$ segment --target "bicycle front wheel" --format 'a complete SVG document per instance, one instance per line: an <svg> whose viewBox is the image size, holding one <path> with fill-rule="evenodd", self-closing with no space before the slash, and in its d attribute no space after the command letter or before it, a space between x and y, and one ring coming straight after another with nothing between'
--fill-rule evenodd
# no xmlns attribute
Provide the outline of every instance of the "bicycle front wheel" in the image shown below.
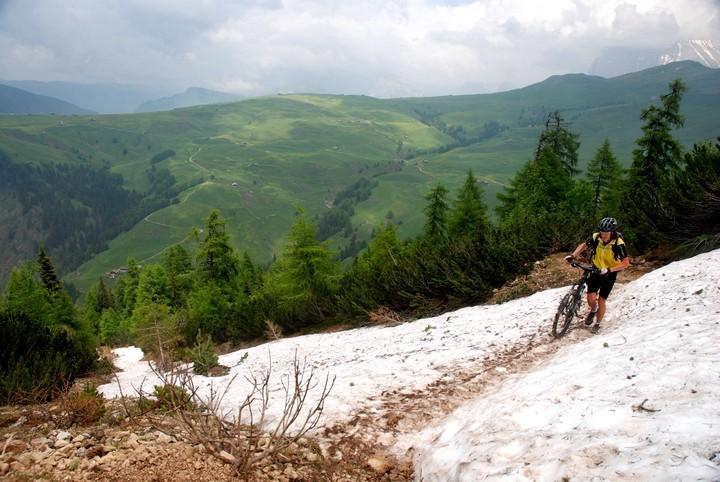
<svg viewBox="0 0 720 482"><path fill-rule="evenodd" d="M572 321L576 315L579 307L578 298L576 295L576 289L572 289L569 293L565 295L561 301L553 321L552 333L555 338L560 338L566 333Z"/></svg>

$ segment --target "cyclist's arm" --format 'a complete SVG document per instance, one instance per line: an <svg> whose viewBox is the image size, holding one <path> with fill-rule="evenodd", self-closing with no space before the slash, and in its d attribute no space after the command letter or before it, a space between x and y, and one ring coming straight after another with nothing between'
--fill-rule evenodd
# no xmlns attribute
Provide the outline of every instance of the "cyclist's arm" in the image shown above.
<svg viewBox="0 0 720 482"><path fill-rule="evenodd" d="M630 265L630 258L628 257L624 257L626 258L623 258L620 264L609 269L610 272L616 272L621 271L629 267Z"/></svg>
<svg viewBox="0 0 720 482"><path fill-rule="evenodd" d="M573 251L572 256L575 258L577 258L588 249L588 244L584 242L577 246L577 248Z"/></svg>

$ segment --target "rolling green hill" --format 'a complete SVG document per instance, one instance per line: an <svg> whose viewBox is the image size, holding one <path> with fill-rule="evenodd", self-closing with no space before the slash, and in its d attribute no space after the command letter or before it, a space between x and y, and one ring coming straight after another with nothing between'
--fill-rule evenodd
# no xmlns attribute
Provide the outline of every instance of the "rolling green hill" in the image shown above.
<svg viewBox="0 0 720 482"><path fill-rule="evenodd" d="M171 96L144 102L135 110L138 112L153 112L200 105L205 105L242 100L240 96L206 89L197 87L192 87L181 93Z"/></svg>
<svg viewBox="0 0 720 482"><path fill-rule="evenodd" d="M410 237L419 231L423 221L423 195L438 181L453 189L459 185L468 169L472 168L483 185L489 206L495 205L495 195L531 155L546 114L557 109L580 136L582 163L587 162L606 136L622 163L629 165L634 141L640 135L640 110L659 97L673 78L682 77L689 87L680 111L686 116L686 127L675 134L686 145L720 135L720 72L691 62L682 62L610 79L580 75L555 76L526 88L495 94L383 100L363 96L287 95L146 114L68 117L0 117L0 148L16 163L70 163L122 175L125 188L161 202L147 204L161 208L145 212L129 230L110 240L107 248L65 276L83 288L107 270L124 265L128 255L147 262L155 259L171 243L186 242L190 227L199 226L212 208L220 208L235 246L262 262L278 253L298 206L319 217L330 209L337 194L362 178L377 181L369 197L355 203L352 221L358 239L368 239L373 228L389 218L401 222L399 234ZM331 245L340 249L349 243L341 232L330 238ZM3 217L3 230L13 221Z"/></svg>

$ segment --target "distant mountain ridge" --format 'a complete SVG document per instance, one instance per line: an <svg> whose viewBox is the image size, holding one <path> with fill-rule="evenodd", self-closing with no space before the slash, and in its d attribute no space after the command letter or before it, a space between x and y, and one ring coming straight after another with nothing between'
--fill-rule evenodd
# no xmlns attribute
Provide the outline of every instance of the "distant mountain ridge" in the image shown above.
<svg viewBox="0 0 720 482"><path fill-rule="evenodd" d="M660 65L666 65L673 62L692 60L711 68L720 68L720 40L683 40L675 43L666 49L652 48L640 48L619 46L606 48L593 62L588 73L608 78L642 70Z"/></svg>
<svg viewBox="0 0 720 482"><path fill-rule="evenodd" d="M182 93L167 97L145 102L137 108L137 112L152 112L169 110L194 106L236 101L244 98L238 95L215 91L198 87L191 87Z"/></svg>
<svg viewBox="0 0 720 482"><path fill-rule="evenodd" d="M53 97L38 95L10 86L0 84L0 113L7 114L91 114L95 112L84 109L75 105Z"/></svg>
<svg viewBox="0 0 720 482"><path fill-rule="evenodd" d="M147 85L139 85L104 83L88 84L72 82L23 80L0 80L0 84L11 86L34 94L53 97L76 105L82 108L105 114L130 113L134 112L139 104L169 94L173 91L166 87Z"/></svg>

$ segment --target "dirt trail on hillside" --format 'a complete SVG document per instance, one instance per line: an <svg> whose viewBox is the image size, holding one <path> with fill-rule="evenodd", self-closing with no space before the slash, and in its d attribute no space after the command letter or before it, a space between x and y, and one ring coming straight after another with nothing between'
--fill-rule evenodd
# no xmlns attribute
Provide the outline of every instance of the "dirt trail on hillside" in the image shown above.
<svg viewBox="0 0 720 482"><path fill-rule="evenodd" d="M577 327L560 340L556 340L549 334L535 339L528 343L519 344L507 350L487 356L468 367L457 370L450 369L442 376L421 390L411 391L394 390L382 393L379 407L358 410L352 414L349 420L339 422L325 428L320 437L320 444L332 456L339 458L342 453L341 464L351 471L351 467L365 467L359 474L372 467L378 480L413 480L413 459L412 436L448 415L463 403L490 392L508 378L533 369L544 362L561 347L592 335L587 330ZM362 478L354 480L369 480Z"/></svg>

